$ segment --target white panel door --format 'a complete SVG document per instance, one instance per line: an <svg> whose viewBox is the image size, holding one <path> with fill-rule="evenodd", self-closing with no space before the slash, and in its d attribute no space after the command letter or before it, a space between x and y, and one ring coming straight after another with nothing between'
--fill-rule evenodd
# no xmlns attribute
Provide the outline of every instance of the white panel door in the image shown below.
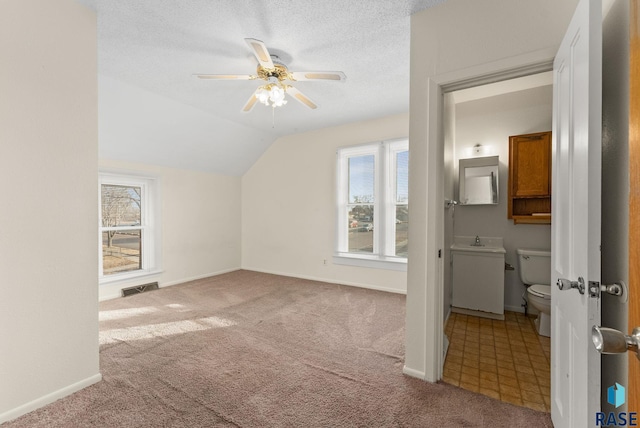
<svg viewBox="0 0 640 428"><path fill-rule="evenodd" d="M600 410L600 357L591 342L591 326L600 323L599 299L589 298L588 281L600 281L601 180L602 62L602 0L580 0L577 8L554 62L554 81L552 211L552 265L551 270L552 290L552 317L551 382L552 420L556 428L595 426L595 413ZM584 280L584 294L574 287Z"/></svg>

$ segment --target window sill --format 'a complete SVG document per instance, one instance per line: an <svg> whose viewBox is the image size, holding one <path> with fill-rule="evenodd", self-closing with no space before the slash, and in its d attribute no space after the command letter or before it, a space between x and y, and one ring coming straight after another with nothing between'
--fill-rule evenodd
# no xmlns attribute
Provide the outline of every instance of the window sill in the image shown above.
<svg viewBox="0 0 640 428"><path fill-rule="evenodd" d="M344 265L361 267L381 269L398 271L402 271L406 272L407 268L407 259L398 257L385 257L381 258L376 256L372 256L360 254L342 253L337 253L333 258L333 263L339 265Z"/></svg>
<svg viewBox="0 0 640 428"><path fill-rule="evenodd" d="M109 285L128 282L135 279L147 277L161 274L164 271L160 270L152 270L148 271L138 271L126 273L110 275L105 277L99 277L99 285Z"/></svg>

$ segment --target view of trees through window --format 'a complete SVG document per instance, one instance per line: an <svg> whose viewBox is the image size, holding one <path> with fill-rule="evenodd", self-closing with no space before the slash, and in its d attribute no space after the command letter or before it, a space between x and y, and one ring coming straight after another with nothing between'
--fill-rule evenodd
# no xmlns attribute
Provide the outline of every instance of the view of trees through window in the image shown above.
<svg viewBox="0 0 640 428"><path fill-rule="evenodd" d="M408 162L408 151L396 152L395 160L396 172L395 205L396 203L395 216L395 252L396 256L407 257L408 253Z"/></svg>
<svg viewBox="0 0 640 428"><path fill-rule="evenodd" d="M142 216L141 197L142 191L141 187L105 184L101 185L101 217L103 275L118 273L142 269Z"/></svg>
<svg viewBox="0 0 640 428"><path fill-rule="evenodd" d="M348 157L347 189L348 193L348 251L358 253L374 253L374 228L379 228L383 226L392 234L386 239L395 241L394 245L395 249L391 248L386 252L401 257L407 257L408 253L408 158L409 154L408 150L398 150L391 153L393 165L387 170L393 174L391 178L383 177L384 180L391 179L395 186L388 194L382 193L383 198L382 205L391 204L392 211L385 211L386 215L385 225L378 224L374 210L376 202L376 157L372 154L352 156Z"/></svg>
<svg viewBox="0 0 640 428"><path fill-rule="evenodd" d="M350 157L348 160L348 173L349 209L348 213L349 219L348 247L350 252L356 252L373 253L373 238L375 191L375 160L374 155L366 155L362 156Z"/></svg>

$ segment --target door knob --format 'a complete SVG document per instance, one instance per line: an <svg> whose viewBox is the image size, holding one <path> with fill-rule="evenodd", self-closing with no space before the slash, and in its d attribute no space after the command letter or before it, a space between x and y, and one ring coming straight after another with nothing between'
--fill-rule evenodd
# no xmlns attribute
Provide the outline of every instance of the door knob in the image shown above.
<svg viewBox="0 0 640 428"><path fill-rule="evenodd" d="M578 289L580 294L585 294L585 282L583 277L579 277L577 281L573 281L566 279L559 278L556 284L560 290Z"/></svg>
<svg viewBox="0 0 640 428"><path fill-rule="evenodd" d="M631 335L627 335L617 330L611 328L596 326L592 326L592 341L597 351L603 354L617 354L624 353L628 351L632 351L636 353L636 357L640 360L640 356L638 353L640 342L640 327L634 328Z"/></svg>

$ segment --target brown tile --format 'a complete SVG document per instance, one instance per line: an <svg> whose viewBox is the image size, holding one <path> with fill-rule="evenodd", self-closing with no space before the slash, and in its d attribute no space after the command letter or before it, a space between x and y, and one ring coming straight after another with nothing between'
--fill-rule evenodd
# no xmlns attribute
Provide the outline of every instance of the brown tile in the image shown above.
<svg viewBox="0 0 640 428"><path fill-rule="evenodd" d="M519 383L517 379L509 377L499 376L498 378L498 382L500 386L504 386L503 385L519 389Z"/></svg>
<svg viewBox="0 0 640 428"><path fill-rule="evenodd" d="M506 353L504 354L497 354L496 357L497 360L500 360L508 362L513 362L514 360L513 356L510 354L506 354Z"/></svg>
<svg viewBox="0 0 640 428"><path fill-rule="evenodd" d="M495 357L493 356L486 356L481 354L479 358L480 363L483 365L492 365L497 366L497 361Z"/></svg>
<svg viewBox="0 0 640 428"><path fill-rule="evenodd" d="M478 368L480 368L480 363L478 359L476 357L475 359L469 358L465 358L463 361L463 366Z"/></svg>
<svg viewBox="0 0 640 428"><path fill-rule="evenodd" d="M465 341L465 343L470 343L468 342L475 343L480 343L480 339L479 335L475 334L469 334L469 332L466 336Z"/></svg>
<svg viewBox="0 0 640 428"><path fill-rule="evenodd" d="M526 401L538 403L544 405L544 403L543 396L539 393L534 392L525 390L521 390L521 394L523 401Z"/></svg>
<svg viewBox="0 0 640 428"><path fill-rule="evenodd" d="M496 363L496 365L500 368L504 368L512 370L510 371L515 371L515 370L513 362L506 360L502 359L498 359Z"/></svg>
<svg viewBox="0 0 640 428"><path fill-rule="evenodd" d="M511 349L508 347L502 347L496 346L495 349L495 354L497 359L503 358L506 357L512 358Z"/></svg>
<svg viewBox="0 0 640 428"><path fill-rule="evenodd" d="M499 392L492 389L487 388L483 388L481 385L479 392L482 394L498 400L500 400L500 394Z"/></svg>
<svg viewBox="0 0 640 428"><path fill-rule="evenodd" d="M461 381L459 385L462 388L469 391L475 392L479 392L479 387L480 386L469 383L465 383Z"/></svg>
<svg viewBox="0 0 640 428"><path fill-rule="evenodd" d="M502 376L516 378L516 373L514 370L506 368L500 367L498 367L498 374Z"/></svg>
<svg viewBox="0 0 640 428"><path fill-rule="evenodd" d="M442 380L447 383L455 386L459 386L459 380L457 379L451 378L444 376L443 376Z"/></svg>
<svg viewBox="0 0 640 428"><path fill-rule="evenodd" d="M516 376L519 381L520 382L524 382L533 384L538 385L538 381L535 375L528 374L526 373L516 372Z"/></svg>
<svg viewBox="0 0 640 428"><path fill-rule="evenodd" d="M481 361L480 363L480 367L479 367L481 371L491 372L492 373L497 374L497 365L494 363L485 363Z"/></svg>
<svg viewBox="0 0 640 428"><path fill-rule="evenodd" d="M445 367L443 371L443 379L445 378L449 378L459 380L462 373L458 370L449 369Z"/></svg>
<svg viewBox="0 0 640 428"><path fill-rule="evenodd" d="M532 367L534 371L541 372L545 372L549 370L550 368L549 363L545 362L536 361L532 361L531 363L531 367Z"/></svg>
<svg viewBox="0 0 640 428"><path fill-rule="evenodd" d="M494 344L496 348L510 348L509 342L508 339L496 336L495 339Z"/></svg>
<svg viewBox="0 0 640 428"><path fill-rule="evenodd" d="M502 401L516 405L521 406L523 405L521 398L508 395L501 394L501 401Z"/></svg>
<svg viewBox="0 0 640 428"><path fill-rule="evenodd" d="M451 363L458 364L462 364L463 360L463 358L462 356L452 355L448 355L445 360L446 362Z"/></svg>
<svg viewBox="0 0 640 428"><path fill-rule="evenodd" d="M538 383L541 387L545 386L546 387L550 387L550 377L544 376L536 376Z"/></svg>
<svg viewBox="0 0 640 428"><path fill-rule="evenodd" d="M527 391L534 392L540 394L540 389L537 383L529 382L518 379L520 388L522 392Z"/></svg>
<svg viewBox="0 0 640 428"><path fill-rule="evenodd" d="M520 373L524 373L533 375L534 374L534 370L530 367L532 366L521 364L523 365L516 364L515 367L515 371Z"/></svg>
<svg viewBox="0 0 640 428"><path fill-rule="evenodd" d="M479 374L479 378L482 380L486 380L496 382L498 382L498 375L495 373L488 371L481 370Z"/></svg>
<svg viewBox="0 0 640 428"><path fill-rule="evenodd" d="M479 372L480 372L479 368L475 368L466 366L462 366L461 371L463 373L464 373L478 377L479 377Z"/></svg>
<svg viewBox="0 0 640 428"><path fill-rule="evenodd" d="M541 404L533 402L529 402L525 400L523 400L523 406L534 410L546 412L548 411L547 407L543 404Z"/></svg>
<svg viewBox="0 0 640 428"><path fill-rule="evenodd" d="M468 358L470 356L479 357L479 348L477 347L471 347L465 346L464 351L464 358Z"/></svg>
<svg viewBox="0 0 640 428"><path fill-rule="evenodd" d="M465 344L461 343L450 342L448 350L448 353L453 350L458 351L462 353L464 350L464 345Z"/></svg>
<svg viewBox="0 0 640 428"><path fill-rule="evenodd" d="M449 348L447 351L447 357L452 356L456 356L462 358L463 354L463 351L459 349L453 349Z"/></svg>
<svg viewBox="0 0 640 428"><path fill-rule="evenodd" d="M542 364L546 364L548 368L549 364L549 362L545 356L533 355L529 355L529 358L533 366L533 363Z"/></svg>
<svg viewBox="0 0 640 428"><path fill-rule="evenodd" d="M477 385L475 386L479 386L479 379L478 375L465 373L462 373L460 379L461 384L463 383Z"/></svg>
<svg viewBox="0 0 640 428"><path fill-rule="evenodd" d="M499 384L501 396L504 395L521 398L521 394L519 388L506 385L505 385L501 383Z"/></svg>

